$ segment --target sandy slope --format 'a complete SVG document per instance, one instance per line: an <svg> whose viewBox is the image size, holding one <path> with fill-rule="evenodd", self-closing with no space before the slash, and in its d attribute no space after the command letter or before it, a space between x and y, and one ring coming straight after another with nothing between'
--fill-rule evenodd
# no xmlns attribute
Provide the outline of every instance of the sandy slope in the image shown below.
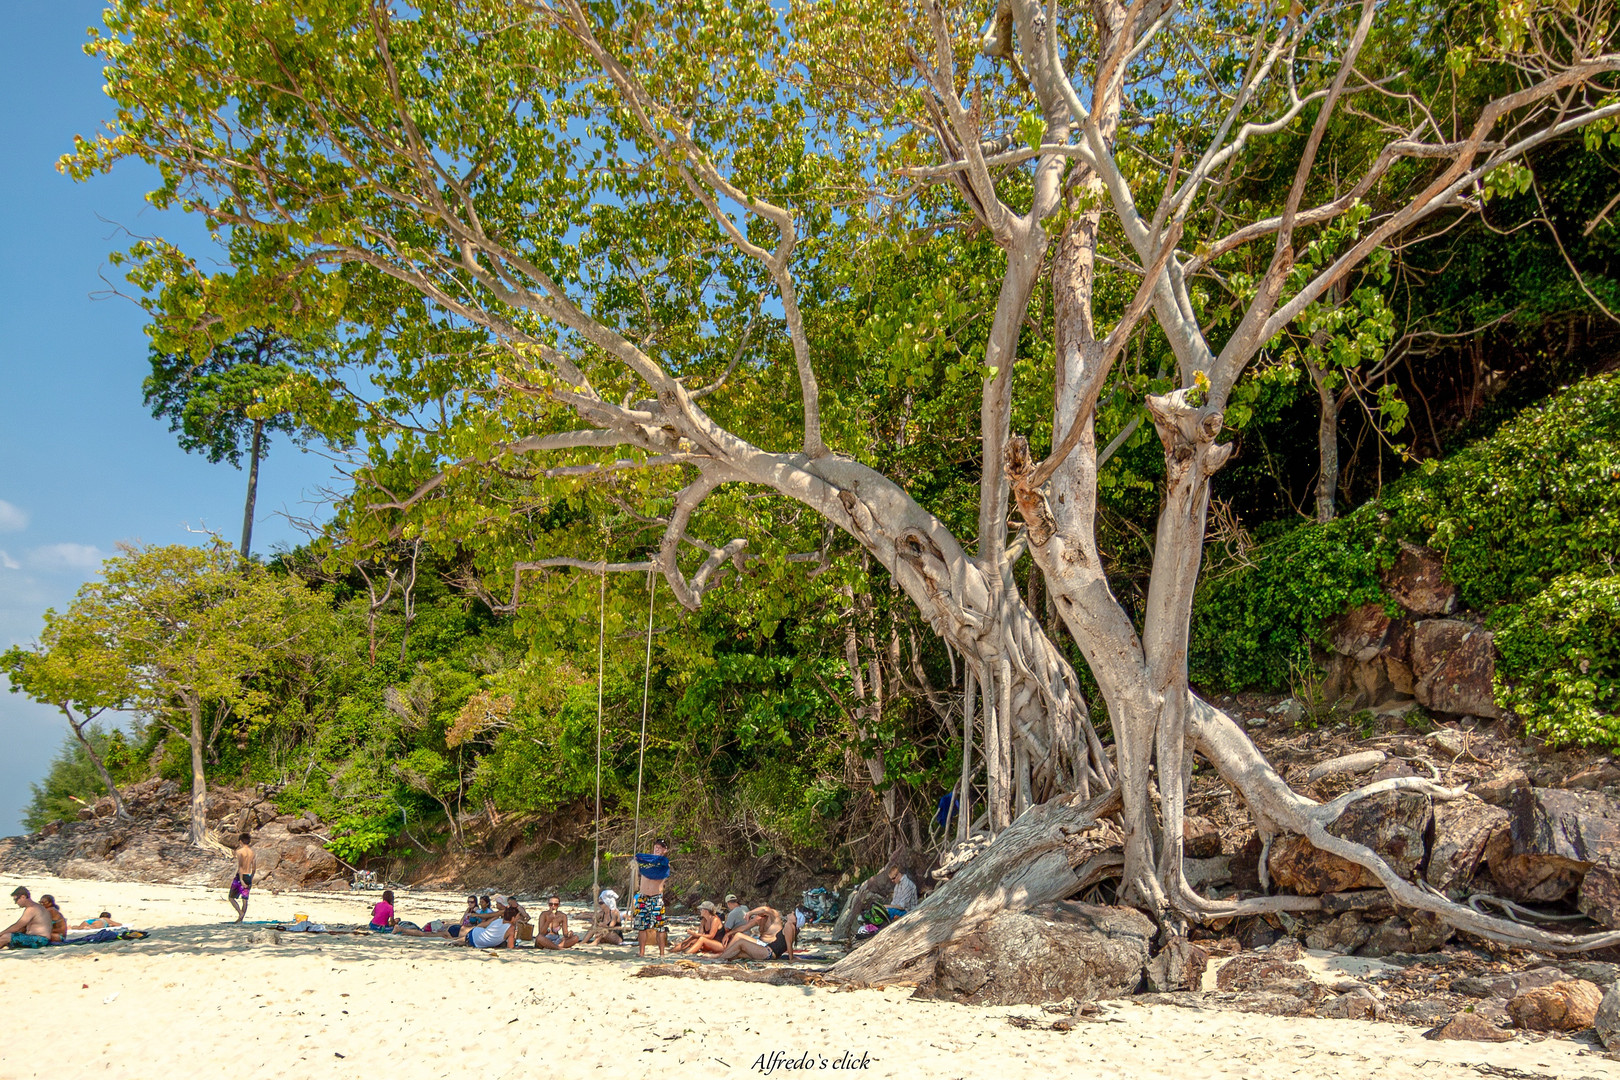
<svg viewBox="0 0 1620 1080"><path fill-rule="evenodd" d="M424 1077L612 1077L650 1070L664 1077L797 1076L799 1072L759 1070L761 1056L827 1058L826 1076L846 1052L867 1065L860 1075L886 1077L1225 1077L1342 1080L1350 1076L1415 1077L1499 1075L1620 1078L1620 1065L1566 1040L1489 1044L1425 1042L1415 1028L1329 1020L1292 1020L1121 1003L1106 1010L1106 1020L1065 1033L1014 1028L1010 1014L1052 1019L1035 1008L973 1008L910 1000L904 990L854 992L680 979L636 979L629 949L559 954L473 952L432 942L382 937L288 936L282 945L253 944L244 930L223 923L230 913L220 891L189 887L30 878L35 893L52 892L73 920L104 908L155 933L145 942L0 954L0 989L13 1023L0 1048L0 1077L361 1077L391 1080ZM296 910L328 922L363 922L374 895L256 895L253 916L287 918ZM400 916L419 920L459 910L455 896L402 895ZM7 894L21 879L0 876L0 890ZM29 1033L31 1017L50 1018Z"/></svg>

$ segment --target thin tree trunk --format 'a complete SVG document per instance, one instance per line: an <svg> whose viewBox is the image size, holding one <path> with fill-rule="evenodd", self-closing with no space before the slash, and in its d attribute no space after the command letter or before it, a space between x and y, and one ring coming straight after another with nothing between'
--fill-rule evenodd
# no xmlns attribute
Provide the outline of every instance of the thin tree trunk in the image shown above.
<svg viewBox="0 0 1620 1080"><path fill-rule="evenodd" d="M957 825L957 838L959 842L967 840L971 833L972 810L973 750L975 711L975 680L972 670L964 664L965 691L963 705L963 750Z"/></svg>
<svg viewBox="0 0 1620 1080"><path fill-rule="evenodd" d="M190 841L195 846L202 846L207 833L205 768L204 757L204 741L201 700L194 696L184 699L190 718L190 742L192 772L192 795L190 817Z"/></svg>
<svg viewBox="0 0 1620 1080"><path fill-rule="evenodd" d="M1317 462L1319 466L1317 473L1317 520L1324 524L1332 521L1336 511L1333 501L1338 493L1338 396L1327 383L1327 373L1306 360L1306 370L1317 393L1317 399L1322 405L1317 416Z"/></svg>
<svg viewBox="0 0 1620 1080"><path fill-rule="evenodd" d="M116 816L125 819L130 818L121 795L102 759L84 733L84 729L92 718L87 716L82 722L75 719L68 704L59 702L59 707L66 717L72 730L101 779L110 796L114 800Z"/></svg>
<svg viewBox="0 0 1620 1080"><path fill-rule="evenodd" d="M249 558L256 503L256 492L262 448L263 430L263 419L255 419L250 452L250 457L240 553L244 560Z"/></svg>

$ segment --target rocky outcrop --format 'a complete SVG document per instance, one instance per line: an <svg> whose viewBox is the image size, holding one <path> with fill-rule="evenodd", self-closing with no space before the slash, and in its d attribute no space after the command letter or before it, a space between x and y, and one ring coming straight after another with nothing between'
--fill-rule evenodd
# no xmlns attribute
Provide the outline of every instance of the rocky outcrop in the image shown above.
<svg viewBox="0 0 1620 1080"><path fill-rule="evenodd" d="M1436 713L1498 718L1504 715L1494 700L1495 647L1492 633L1477 622L1457 615L1458 589L1445 579L1443 558L1433 550L1403 542L1393 563L1380 578L1385 592L1401 610L1374 603L1351 608L1330 619L1324 626L1326 645L1324 693L1329 700L1345 702L1353 708L1388 709L1413 701Z"/></svg>
<svg viewBox="0 0 1620 1080"><path fill-rule="evenodd" d="M1614 868L1604 865L1595 865L1584 875L1577 899L1577 908L1592 920L1609 929L1620 929L1620 875Z"/></svg>
<svg viewBox="0 0 1620 1080"><path fill-rule="evenodd" d="M1411 653L1415 683L1414 694L1419 703L1432 711L1451 714L1468 714L1496 718L1505 715L1495 702L1493 685L1495 653L1493 634L1482 626L1456 619L1435 619L1418 622L1414 628Z"/></svg>
<svg viewBox="0 0 1620 1080"><path fill-rule="evenodd" d="M13 873L45 873L72 878L227 886L234 871L232 861L220 852L191 845L188 840L189 796L171 781L155 779L131 785L123 794L132 819L120 819L90 807L86 817L45 829L29 837L10 838L0 850L0 869ZM250 832L258 869L256 884L276 891L348 886L344 865L323 846L326 827L310 813L295 817L280 814L263 792L221 788L210 791L207 806L210 827L224 836L228 845L243 828Z"/></svg>
<svg viewBox="0 0 1620 1080"><path fill-rule="evenodd" d="M1072 999L1077 1002L1132 994L1141 982L1156 928L1152 921L1135 909L1061 901L1043 904L1022 912L1004 911L992 917L970 935L945 947L939 953L932 982L925 992L929 996L974 1004L1034 1004Z"/></svg>
<svg viewBox="0 0 1620 1080"><path fill-rule="evenodd" d="M1599 1007L1594 1015L1593 1028L1599 1040L1606 1049L1612 1052L1620 1049L1620 984L1614 984L1609 987L1602 997Z"/></svg>
<svg viewBox="0 0 1620 1080"><path fill-rule="evenodd" d="M1484 856L1498 889L1509 898L1523 902L1555 902L1574 895L1593 866L1620 867L1620 803L1597 791L1549 789L1525 786L1516 790L1509 828L1501 828L1489 839ZM1595 910L1605 910L1604 878L1595 882L1590 902Z"/></svg>
<svg viewBox="0 0 1620 1080"><path fill-rule="evenodd" d="M1425 877L1429 884L1439 892L1460 894L1468 890L1482 859L1489 839L1506 825L1510 816L1507 811L1473 796L1435 803L1434 808L1434 838L1430 848Z"/></svg>
<svg viewBox="0 0 1620 1080"><path fill-rule="evenodd" d="M1434 616L1451 614L1456 609L1458 596L1456 586L1446 580L1443 558L1431 549L1402 541L1393 564L1380 576L1385 591L1405 609L1419 615Z"/></svg>

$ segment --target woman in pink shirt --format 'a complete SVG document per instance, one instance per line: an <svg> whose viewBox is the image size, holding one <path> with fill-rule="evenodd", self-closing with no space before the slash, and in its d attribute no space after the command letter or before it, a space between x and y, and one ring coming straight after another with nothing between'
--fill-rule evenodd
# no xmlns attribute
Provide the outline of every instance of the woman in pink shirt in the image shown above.
<svg viewBox="0 0 1620 1080"><path fill-rule="evenodd" d="M394 916L394 895L391 890L385 890L382 895L382 899L374 906L371 918L370 929L375 932L382 933L392 933L396 920Z"/></svg>

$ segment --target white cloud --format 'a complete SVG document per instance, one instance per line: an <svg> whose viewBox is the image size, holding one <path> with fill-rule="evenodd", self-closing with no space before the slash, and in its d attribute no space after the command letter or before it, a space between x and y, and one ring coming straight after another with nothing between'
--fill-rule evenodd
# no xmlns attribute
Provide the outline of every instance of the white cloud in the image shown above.
<svg viewBox="0 0 1620 1080"><path fill-rule="evenodd" d="M21 569L21 565L8 554L4 549L0 549L0 569L13 570L17 570Z"/></svg>
<svg viewBox="0 0 1620 1080"><path fill-rule="evenodd" d="M30 569L48 572L79 571L93 571L99 568L107 555L94 545L70 543L59 543L35 548L28 552L25 558Z"/></svg>
<svg viewBox="0 0 1620 1080"><path fill-rule="evenodd" d="M0 532L19 532L26 529L31 518L27 512L0 498Z"/></svg>

